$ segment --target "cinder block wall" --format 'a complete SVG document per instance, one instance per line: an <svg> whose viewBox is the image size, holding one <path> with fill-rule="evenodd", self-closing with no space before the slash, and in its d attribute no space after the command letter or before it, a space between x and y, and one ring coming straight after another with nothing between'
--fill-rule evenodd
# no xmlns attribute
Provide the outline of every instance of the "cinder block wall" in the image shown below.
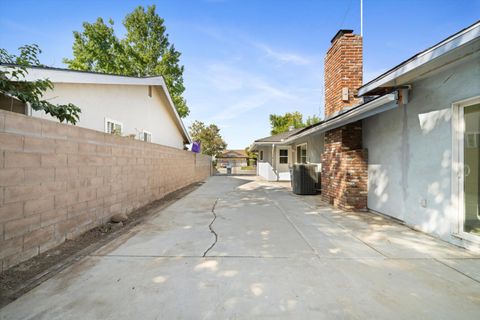
<svg viewBox="0 0 480 320"><path fill-rule="evenodd" d="M177 149L117 136L4 111L0 111L0 267L2 271L20 262L30 258L109 220L112 215L118 213L129 213L138 208L162 197L171 192L195 182L203 180L211 174L211 157Z"/></svg>

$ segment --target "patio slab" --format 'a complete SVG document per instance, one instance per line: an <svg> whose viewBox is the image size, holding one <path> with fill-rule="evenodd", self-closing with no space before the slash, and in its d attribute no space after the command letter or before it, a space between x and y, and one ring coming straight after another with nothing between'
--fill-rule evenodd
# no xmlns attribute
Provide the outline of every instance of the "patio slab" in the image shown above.
<svg viewBox="0 0 480 320"><path fill-rule="evenodd" d="M157 214L152 219L75 264L7 306L0 310L0 319L266 319L363 319L367 318L410 319L473 319L480 313L480 258L474 254L407 228L388 219L368 213L348 214L292 194L286 184L257 181L254 177L222 177L211 177L203 186ZM209 224L218 236L217 243L209 228Z"/></svg>

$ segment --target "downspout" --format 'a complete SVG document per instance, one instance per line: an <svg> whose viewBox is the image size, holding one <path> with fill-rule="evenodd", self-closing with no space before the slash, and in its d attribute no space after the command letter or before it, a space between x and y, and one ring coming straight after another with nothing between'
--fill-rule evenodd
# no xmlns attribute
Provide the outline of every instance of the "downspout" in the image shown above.
<svg viewBox="0 0 480 320"><path fill-rule="evenodd" d="M275 144L272 144L271 153L272 164L272 168L275 172L276 166L274 154L275 152L274 153Z"/></svg>
<svg viewBox="0 0 480 320"><path fill-rule="evenodd" d="M273 171L276 176L278 182L278 176L276 168L277 167L275 153L275 144L272 144L272 167Z"/></svg>

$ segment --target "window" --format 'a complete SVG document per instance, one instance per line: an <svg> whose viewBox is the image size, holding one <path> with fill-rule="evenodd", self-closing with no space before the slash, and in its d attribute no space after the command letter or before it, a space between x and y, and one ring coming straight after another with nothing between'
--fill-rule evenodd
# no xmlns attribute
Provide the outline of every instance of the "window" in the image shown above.
<svg viewBox="0 0 480 320"><path fill-rule="evenodd" d="M27 109L27 104L15 98L8 95L2 94L0 92L0 110L5 110L9 111L26 115L27 114L28 107Z"/></svg>
<svg viewBox="0 0 480 320"><path fill-rule="evenodd" d="M139 139L146 142L151 142L151 136L152 136L151 132L150 132L143 130L139 135Z"/></svg>
<svg viewBox="0 0 480 320"><path fill-rule="evenodd" d="M263 151L262 149L259 153L259 157L260 159L259 160L263 161L263 154L264 156Z"/></svg>
<svg viewBox="0 0 480 320"><path fill-rule="evenodd" d="M288 164L288 150L286 149L280 149L279 152L279 163L282 164Z"/></svg>
<svg viewBox="0 0 480 320"><path fill-rule="evenodd" d="M118 135L122 135L123 129L123 125L122 123L112 119L106 118L105 119L105 132L112 134Z"/></svg>
<svg viewBox="0 0 480 320"><path fill-rule="evenodd" d="M303 145L299 145L296 147L296 151L297 163L307 163L307 144L301 144Z"/></svg>

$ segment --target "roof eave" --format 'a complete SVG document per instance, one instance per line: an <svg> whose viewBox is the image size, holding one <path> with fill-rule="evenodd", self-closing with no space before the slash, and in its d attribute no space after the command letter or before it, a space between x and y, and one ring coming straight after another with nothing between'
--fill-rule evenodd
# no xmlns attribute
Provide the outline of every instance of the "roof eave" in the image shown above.
<svg viewBox="0 0 480 320"><path fill-rule="evenodd" d="M35 67L33 68L27 68L27 73L25 77L25 81L34 81L40 79L48 79L53 83L71 83L94 84L119 85L134 85L157 86L161 87L167 99L170 108L174 116L173 117L183 135L185 144L191 144L192 142L191 138L173 103L164 79L162 76L146 77L141 77L143 78L107 74L63 69L45 68ZM14 68L16 66L6 65L0 65L0 69Z"/></svg>
<svg viewBox="0 0 480 320"><path fill-rule="evenodd" d="M471 43L480 37L480 21L471 26L444 40L431 48L424 51L418 54L369 82L358 89L358 95L361 96L378 93L382 91L386 88L392 87L398 84L397 79L408 74L414 70L416 70L418 75L430 71L425 69L422 73L420 69L421 68L429 69L427 67L430 63L439 58L446 55L459 48ZM450 62L446 58L442 65L448 64ZM454 59L457 55L452 55L450 58Z"/></svg>
<svg viewBox="0 0 480 320"><path fill-rule="evenodd" d="M397 106L398 94L397 92L393 92L380 97L374 100L368 102L324 122L320 125L311 128L291 137L285 141L286 144L290 144L300 139L312 134L322 133L339 127L365 118L373 115L393 108Z"/></svg>

